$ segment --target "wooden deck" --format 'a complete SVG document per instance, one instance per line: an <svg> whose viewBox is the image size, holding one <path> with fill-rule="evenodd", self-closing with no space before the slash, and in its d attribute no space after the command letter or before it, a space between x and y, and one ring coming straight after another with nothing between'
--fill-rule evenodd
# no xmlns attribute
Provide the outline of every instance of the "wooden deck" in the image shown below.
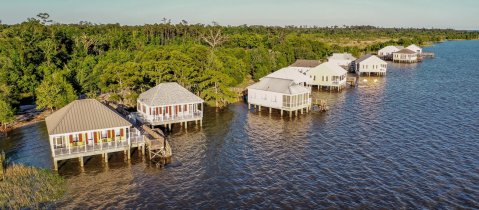
<svg viewBox="0 0 479 210"><path fill-rule="evenodd" d="M143 124L142 128L145 132L145 144L148 149L149 155L149 159L154 162L155 162L160 165L164 165L170 162L171 160L172 152L171 147L162 131L158 129L151 129L147 126Z"/></svg>

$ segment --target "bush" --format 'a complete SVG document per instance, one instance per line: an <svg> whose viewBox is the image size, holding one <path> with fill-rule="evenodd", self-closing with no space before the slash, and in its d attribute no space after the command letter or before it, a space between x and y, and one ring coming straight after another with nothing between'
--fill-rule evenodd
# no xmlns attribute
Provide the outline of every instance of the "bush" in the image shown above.
<svg viewBox="0 0 479 210"><path fill-rule="evenodd" d="M57 174L53 173L49 170L20 165L13 165L8 167L6 171L4 180L0 181L0 209L6 208L7 209L32 208L36 209L47 206L56 200L61 198L65 192L66 188L65 180Z"/></svg>

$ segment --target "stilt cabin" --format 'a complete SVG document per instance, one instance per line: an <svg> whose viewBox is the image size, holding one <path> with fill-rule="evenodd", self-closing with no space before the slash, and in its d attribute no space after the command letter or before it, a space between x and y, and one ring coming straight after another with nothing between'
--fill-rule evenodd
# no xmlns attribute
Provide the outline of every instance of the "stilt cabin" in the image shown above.
<svg viewBox="0 0 479 210"><path fill-rule="evenodd" d="M393 60L394 62L405 63L414 63L418 62L418 53L409 49L406 48L394 53L393 54Z"/></svg>
<svg viewBox="0 0 479 210"><path fill-rule="evenodd" d="M378 51L378 56L383 59L388 60L392 60L393 54L394 53L401 50L405 48L403 46L386 46Z"/></svg>
<svg viewBox="0 0 479 210"><path fill-rule="evenodd" d="M49 140L54 164L54 170L58 169L58 161L68 159L79 158L80 164L83 167L83 157L96 155L100 154L104 156L106 161L108 160L108 153L123 151L128 153L129 158L130 147L137 147L143 144L143 137L138 130L132 128L132 124L121 116L116 112L105 105L94 99L75 100L74 101L50 115L45 119L49 136Z"/></svg>
<svg viewBox="0 0 479 210"><path fill-rule="evenodd" d="M271 78L267 77L262 79L258 82L248 87L248 108L250 109L252 105L260 111L263 107L269 109L269 114L274 109L280 110L281 116L283 115L283 111L289 112L290 118L294 112L297 116L299 111L302 115L304 111L308 112L311 107L311 88L296 83L291 79Z"/></svg>
<svg viewBox="0 0 479 210"><path fill-rule="evenodd" d="M177 83L173 82L169 82L167 83L162 83L140 94L137 100L137 111L135 114L135 118L143 123L151 126L162 125L171 127L171 124L178 123L185 123L185 127L189 121L202 124L203 112L203 100Z"/></svg>
<svg viewBox="0 0 479 210"><path fill-rule="evenodd" d="M373 74L377 76L379 76L386 75L387 69L387 62L381 59L374 55L365 55L354 62L355 70L358 75L362 75L365 74L369 76L369 75Z"/></svg>
<svg viewBox="0 0 479 210"><path fill-rule="evenodd" d="M333 53L333 55L328 58L328 62L333 63L340 66L346 70L349 71L352 67L351 65L353 61L354 61L358 58L356 58L349 53Z"/></svg>
<svg viewBox="0 0 479 210"><path fill-rule="evenodd" d="M346 86L347 72L345 69L335 63L331 62L326 62L316 67L311 69L307 74L311 79L310 85L318 87L318 90L322 88L322 87L326 87L330 89L335 89L340 90Z"/></svg>
<svg viewBox="0 0 479 210"><path fill-rule="evenodd" d="M296 69L301 73L305 73L310 70L310 69L315 67L321 64L322 63L318 60L309 60L299 59L294 62L296 63L291 64L289 67Z"/></svg>

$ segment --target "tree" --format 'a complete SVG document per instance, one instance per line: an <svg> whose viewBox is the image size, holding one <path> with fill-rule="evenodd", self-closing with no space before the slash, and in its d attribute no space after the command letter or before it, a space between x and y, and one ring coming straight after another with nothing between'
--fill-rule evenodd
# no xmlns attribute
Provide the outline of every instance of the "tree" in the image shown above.
<svg viewBox="0 0 479 210"><path fill-rule="evenodd" d="M36 17L40 18L40 19L44 25L48 23L51 23L52 21L53 20L49 20L50 15L47 13L40 13L36 15L38 16Z"/></svg>
<svg viewBox="0 0 479 210"><path fill-rule="evenodd" d="M7 128L7 124L13 122L15 119L14 114L14 110L11 106L10 104L3 100L0 100L0 123L3 125L5 132Z"/></svg>
<svg viewBox="0 0 479 210"><path fill-rule="evenodd" d="M36 91L37 101L36 99L37 109L49 108L53 112L54 110L62 107L66 105L77 98L75 91L72 86L65 78L61 73L57 73L45 78L37 88Z"/></svg>
<svg viewBox="0 0 479 210"><path fill-rule="evenodd" d="M202 75L199 79L198 87L200 90L200 95L206 102L208 104L215 107L221 108L227 105L236 101L236 94L230 90L229 85L233 83L234 79L222 72L223 68L221 61L217 58L213 52L212 52L208 59L209 63L208 69L202 72Z"/></svg>

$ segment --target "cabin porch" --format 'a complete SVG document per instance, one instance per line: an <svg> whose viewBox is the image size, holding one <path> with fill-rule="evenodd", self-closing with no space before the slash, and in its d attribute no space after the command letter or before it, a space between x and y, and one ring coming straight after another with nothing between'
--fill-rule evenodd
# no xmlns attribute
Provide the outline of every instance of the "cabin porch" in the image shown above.
<svg viewBox="0 0 479 210"><path fill-rule="evenodd" d="M74 133L55 135L50 137L53 161L55 171L58 167L57 162L61 160L79 158L81 166L83 166L83 157L91 156L100 154L105 157L105 161L108 162L108 153L123 151L126 155L128 151L128 159L130 154L130 149L134 147L144 147L144 139L140 132L134 128L117 128L115 129L108 129L93 131L89 131Z"/></svg>
<svg viewBox="0 0 479 210"><path fill-rule="evenodd" d="M192 121L198 122L202 123L203 113L203 103L177 104L168 105L162 106L153 106L151 107L140 103L137 105L141 108L138 108L138 112L133 113L135 119L145 124L149 124L153 126L160 125L170 125L174 123L185 123Z"/></svg>

